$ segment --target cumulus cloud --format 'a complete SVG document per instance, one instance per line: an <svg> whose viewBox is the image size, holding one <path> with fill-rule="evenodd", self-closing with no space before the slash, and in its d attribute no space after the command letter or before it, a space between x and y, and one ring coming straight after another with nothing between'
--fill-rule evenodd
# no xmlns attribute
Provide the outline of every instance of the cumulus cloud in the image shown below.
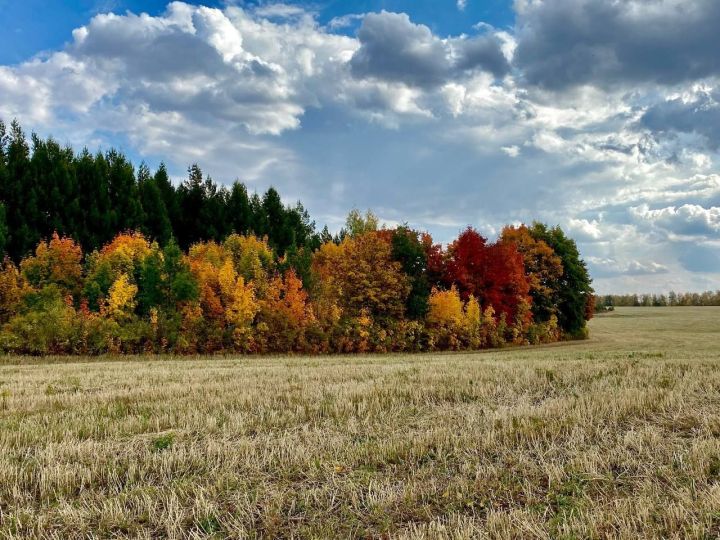
<svg viewBox="0 0 720 540"><path fill-rule="evenodd" d="M364 19L357 36L361 45L352 58L350 63L354 76L361 78L371 77L377 79L402 83L412 86L427 88L437 87L474 71L486 71L500 78L509 71L509 63L502 51L502 42L498 36L490 32L470 38L462 37L443 40L435 36L427 26L413 23L407 14L384 12L370 13Z"/></svg>
<svg viewBox="0 0 720 540"><path fill-rule="evenodd" d="M673 206L655 209L650 209L647 205L631 208L632 213L638 218L654 225L673 235L680 236L703 236L720 240L720 207L705 208L695 204L685 204L678 207Z"/></svg>
<svg viewBox="0 0 720 540"><path fill-rule="evenodd" d="M681 133L699 135L703 137L709 149L715 151L720 147L720 91L716 89L712 91L704 90L694 95L671 98L654 104L647 108L640 120L641 126L659 135Z"/></svg>
<svg viewBox="0 0 720 540"><path fill-rule="evenodd" d="M714 0L697 0L690 2L683 0L628 0L618 1L596 0L517 0L516 5L518 20L516 64L529 83L552 89L561 89L587 84L605 87L638 83L653 83L669 85L720 75L720 58L716 53L720 43L720 4Z"/></svg>

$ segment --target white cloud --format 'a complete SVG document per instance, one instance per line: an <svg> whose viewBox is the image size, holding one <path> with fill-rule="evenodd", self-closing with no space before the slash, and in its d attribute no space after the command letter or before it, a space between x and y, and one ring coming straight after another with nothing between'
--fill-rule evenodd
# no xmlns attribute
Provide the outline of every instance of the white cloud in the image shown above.
<svg viewBox="0 0 720 540"><path fill-rule="evenodd" d="M505 146L501 147L501 150L507 154L509 156L514 158L518 156L520 153L520 148L516 145L512 145L510 146Z"/></svg>

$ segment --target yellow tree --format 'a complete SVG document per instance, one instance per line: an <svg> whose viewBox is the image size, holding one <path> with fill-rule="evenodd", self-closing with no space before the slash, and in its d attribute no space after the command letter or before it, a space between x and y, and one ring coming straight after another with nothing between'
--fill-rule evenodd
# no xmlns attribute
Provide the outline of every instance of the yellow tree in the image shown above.
<svg viewBox="0 0 720 540"><path fill-rule="evenodd" d="M18 269L10 259L6 258L4 261L0 270L0 324L7 322L16 312L24 293L27 292L27 287Z"/></svg>
<svg viewBox="0 0 720 540"><path fill-rule="evenodd" d="M441 326L460 326L463 322L465 315L462 301L456 287L452 286L450 290L439 290L433 287L429 300L429 307L427 319L430 324Z"/></svg>
<svg viewBox="0 0 720 540"><path fill-rule="evenodd" d="M357 317L363 312L375 319L381 318L402 318L410 288L409 280L403 272L400 264L392 259L392 248L390 242L378 232L369 232L358 236L346 238L339 247L329 242L322 246L315 255L313 261L313 271L324 284L323 294L331 295L346 315Z"/></svg>
<svg viewBox="0 0 720 540"><path fill-rule="evenodd" d="M231 257L236 271L241 276L247 281L253 280L260 282L264 282L269 274L274 269L274 257L272 249L269 246L266 239L261 239L253 235L244 236L236 234L232 234L225 241L223 245Z"/></svg>
<svg viewBox="0 0 720 540"><path fill-rule="evenodd" d="M123 273L115 280L110 288L107 301L107 314L116 321L121 322L128 320L132 317L136 304L136 296L138 291L138 287L130 281L127 275Z"/></svg>
<svg viewBox="0 0 720 540"><path fill-rule="evenodd" d="M112 269L113 277L118 278L123 272L129 276L135 275L137 270L146 258L153 250L153 246L140 232L118 234L110 243L103 247L100 253L100 260L109 264Z"/></svg>
<svg viewBox="0 0 720 540"><path fill-rule="evenodd" d="M223 264L218 273L218 279L225 311L225 317L227 322L233 325L237 328L246 328L251 325L259 308L258 302L255 296L255 291L252 283L246 283L243 277L237 274L231 261L228 259Z"/></svg>

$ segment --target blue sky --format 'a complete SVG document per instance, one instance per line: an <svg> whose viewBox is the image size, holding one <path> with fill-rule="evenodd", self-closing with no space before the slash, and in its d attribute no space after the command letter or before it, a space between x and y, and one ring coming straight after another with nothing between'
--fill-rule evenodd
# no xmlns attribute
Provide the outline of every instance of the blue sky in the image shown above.
<svg viewBox="0 0 720 540"><path fill-rule="evenodd" d="M154 167L163 159L178 183L194 161L221 183L239 178L259 192L274 184L290 203L300 198L319 224L338 229L350 207L373 208L388 225L406 221L446 243L469 223L492 239L504 224L539 220L563 226L577 241L600 293L720 289L720 57L720 4L714 0L624 0L443 0L276 2L141 2L134 0L0 2L0 119L18 118L26 129L80 148L105 149L115 146Z"/></svg>

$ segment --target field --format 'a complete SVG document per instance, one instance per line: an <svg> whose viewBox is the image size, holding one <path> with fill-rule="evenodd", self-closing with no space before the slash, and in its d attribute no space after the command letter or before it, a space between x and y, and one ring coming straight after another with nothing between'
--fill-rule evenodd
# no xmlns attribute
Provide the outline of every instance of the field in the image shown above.
<svg viewBox="0 0 720 540"><path fill-rule="evenodd" d="M265 538L720 538L720 308L624 308L591 321L592 340L543 347L475 353L310 358L70 359L0 358L0 537Z"/></svg>

